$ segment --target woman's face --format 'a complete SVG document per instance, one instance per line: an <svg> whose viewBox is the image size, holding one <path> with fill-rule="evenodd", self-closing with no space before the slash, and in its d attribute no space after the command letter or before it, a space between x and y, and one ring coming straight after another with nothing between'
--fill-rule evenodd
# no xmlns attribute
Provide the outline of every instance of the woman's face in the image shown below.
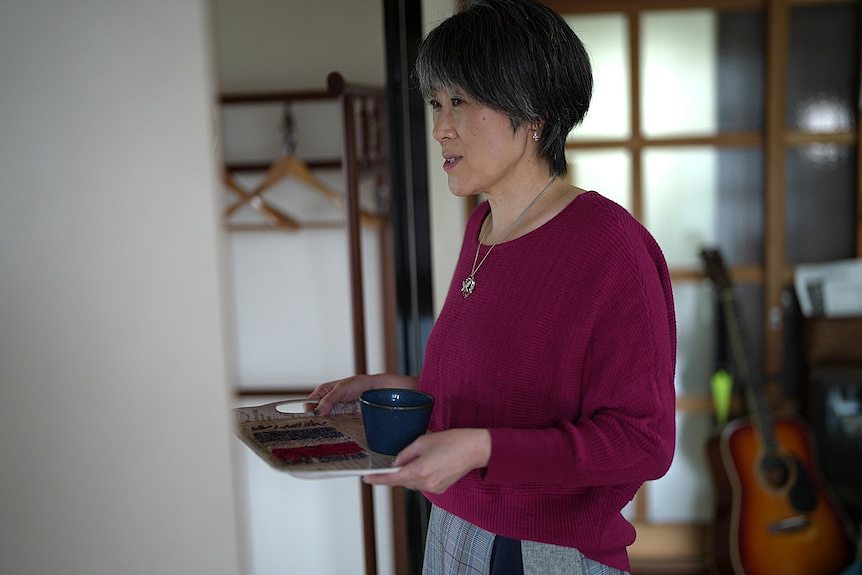
<svg viewBox="0 0 862 575"><path fill-rule="evenodd" d="M434 129L433 136L440 143L444 160L443 169L447 173L449 189L454 195L463 197L483 193L505 192L507 188L516 184L520 168L528 161L528 129L524 126L513 132L511 121L507 116L478 102L459 89L450 91L438 90L429 101L432 109Z"/></svg>

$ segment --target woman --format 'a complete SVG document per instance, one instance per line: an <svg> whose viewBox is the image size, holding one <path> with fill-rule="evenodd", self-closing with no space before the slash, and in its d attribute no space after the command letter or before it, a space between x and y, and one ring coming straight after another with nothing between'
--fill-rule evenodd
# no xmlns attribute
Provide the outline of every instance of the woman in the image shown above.
<svg viewBox="0 0 862 575"><path fill-rule="evenodd" d="M429 432L402 451L396 458L397 473L367 476L368 483L420 489L433 504L425 555L425 573L618 573L630 569L626 551L636 534L620 512L644 482L665 474L674 449L674 400L675 328L670 281L663 256L650 234L622 208L599 195L566 183L565 138L588 110L592 87L590 61L578 37L556 13L532 0L486 0L473 2L432 31L421 45L415 73L433 111L434 137L439 143L451 193L462 197L483 194L486 199L470 216L450 291L428 341L420 379L394 375L362 375L320 385L310 396L325 415L336 402L356 400L363 390L381 387L417 387L436 398Z"/></svg>

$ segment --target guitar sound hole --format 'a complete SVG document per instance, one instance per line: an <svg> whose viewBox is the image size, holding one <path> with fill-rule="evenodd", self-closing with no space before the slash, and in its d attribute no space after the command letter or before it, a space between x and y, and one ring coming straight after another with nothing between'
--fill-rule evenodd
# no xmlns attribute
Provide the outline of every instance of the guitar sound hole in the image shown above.
<svg viewBox="0 0 862 575"><path fill-rule="evenodd" d="M790 479L790 469L784 460L778 456L765 456L761 462L761 472L764 479L769 486L775 489L779 489L785 486Z"/></svg>

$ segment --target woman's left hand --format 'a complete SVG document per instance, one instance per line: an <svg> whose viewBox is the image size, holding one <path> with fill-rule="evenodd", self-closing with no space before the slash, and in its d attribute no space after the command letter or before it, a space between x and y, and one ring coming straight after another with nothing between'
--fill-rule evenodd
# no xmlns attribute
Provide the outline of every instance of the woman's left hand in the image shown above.
<svg viewBox="0 0 862 575"><path fill-rule="evenodd" d="M441 493L473 469L485 467L490 457L491 449L490 432L486 429L452 429L423 435L400 452L392 465L402 468L396 472L376 475L368 475L363 478L366 483L377 485L399 486L437 494Z"/></svg>

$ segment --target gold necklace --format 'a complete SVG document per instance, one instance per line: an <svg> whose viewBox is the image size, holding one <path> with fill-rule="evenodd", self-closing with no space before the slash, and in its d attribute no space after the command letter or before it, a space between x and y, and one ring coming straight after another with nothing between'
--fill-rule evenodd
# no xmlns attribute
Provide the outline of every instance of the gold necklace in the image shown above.
<svg viewBox="0 0 862 575"><path fill-rule="evenodd" d="M475 275L488 257L495 246L504 241L515 228L516 225L520 220L540 198L556 178L552 177L549 181L536 196L505 230L503 235L492 245L480 261L478 259L479 254L482 244L482 238L478 237L478 243L472 267L471 272L462 282L461 292L464 298L469 297L474 291L476 286Z"/></svg>

